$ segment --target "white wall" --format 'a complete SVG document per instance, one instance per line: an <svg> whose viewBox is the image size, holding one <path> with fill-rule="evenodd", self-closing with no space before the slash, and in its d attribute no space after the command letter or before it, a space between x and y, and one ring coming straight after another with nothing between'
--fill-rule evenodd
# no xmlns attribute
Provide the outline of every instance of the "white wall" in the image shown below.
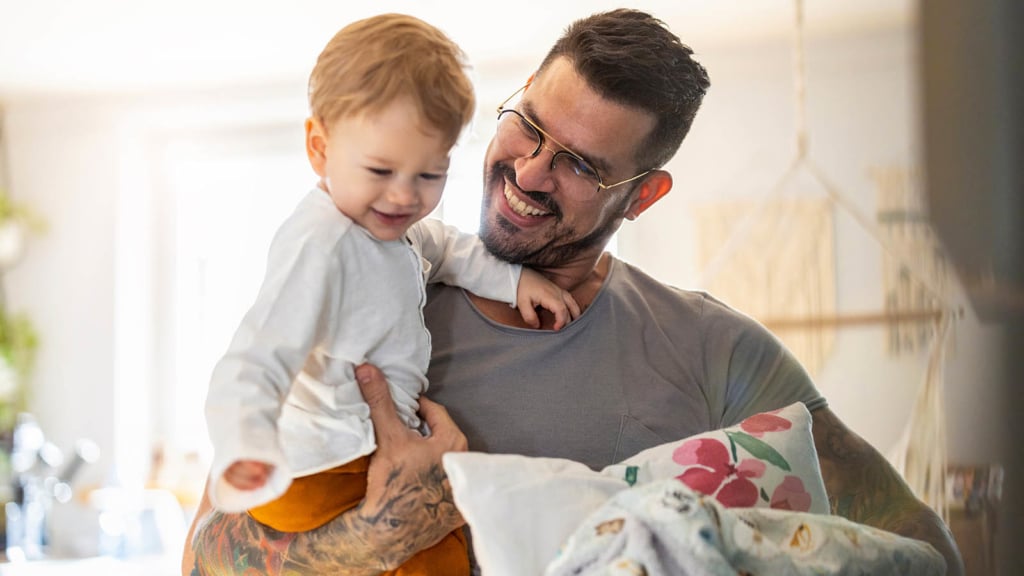
<svg viewBox="0 0 1024 576"><path fill-rule="evenodd" d="M172 132L219 121L224 123L300 121L305 108L294 108L295 86L288 87L284 97L275 87L265 99L248 87L248 104L233 102L229 93L153 98L25 99L4 103L12 191L17 199L29 203L49 220L50 232L33 241L25 261L6 278L11 307L29 311L43 336L31 403L51 438L64 448L84 434L98 441L107 458L94 472L97 482L112 473L114 451L144 454L156 433L161 395L149 390L156 384L173 387L156 357L167 343L151 323L164 312L151 307L162 280L144 246L162 248L155 226L160 226L159 190L152 186L150 147ZM676 181L674 193L620 234L619 253L668 283L694 288L696 274L688 209L692 202L755 187L778 176L792 152L793 111L789 45L783 41L705 48L697 54L710 70L713 87L680 156L670 166ZM844 189L852 192L871 215L874 190L866 167L893 162L913 164L916 152L913 36L908 29L890 29L853 37L808 40L808 110L812 154ZM839 415L884 452L895 443L906 420L924 369L924 356L893 360L884 356L879 329L853 329L840 332L834 354L818 382ZM953 461L985 461L995 433L985 416L998 399L993 392L997 378L987 352L996 335L978 324L967 310L949 359L950 450ZM837 254L840 270L839 307L880 309L879 248L859 233L853 223L838 225ZM501 68L478 66L482 115L519 85L510 76L527 76L529 64ZM136 478L144 472L136 462L126 476ZM117 422L134 422L140 429L116 429ZM125 352L155 348L154 357Z"/></svg>

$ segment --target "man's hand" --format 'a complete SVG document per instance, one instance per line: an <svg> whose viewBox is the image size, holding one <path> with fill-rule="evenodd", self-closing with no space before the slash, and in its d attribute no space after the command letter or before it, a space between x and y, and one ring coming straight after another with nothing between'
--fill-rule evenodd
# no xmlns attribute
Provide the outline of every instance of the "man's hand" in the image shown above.
<svg viewBox="0 0 1024 576"><path fill-rule="evenodd" d="M362 503L317 529L302 533L282 533L261 525L246 514L225 514L212 509L205 494L190 532L183 558L183 576L214 574L314 574L373 575L396 568L417 552L438 542L447 534L464 523L454 505L450 488L441 466L441 456L447 451L464 451L468 443L442 406L422 398L420 413L433 432L427 439L406 428L399 419L382 373L375 366L363 365L356 370L359 385L371 411L378 447L369 464L367 493Z"/></svg>
<svg viewBox="0 0 1024 576"><path fill-rule="evenodd" d="M431 435L425 438L404 425L399 418L383 374L374 366L366 364L356 367L356 377L365 401L369 404L378 447L370 461L366 496L359 508L361 517L372 522L368 535L374 548L388 553L381 556L382 563L390 569L396 567L417 552L435 544L447 534L465 523L454 504L450 487L441 464L441 458L446 452L467 450L467 440L442 406L425 398L420 398L420 415L431 430Z"/></svg>

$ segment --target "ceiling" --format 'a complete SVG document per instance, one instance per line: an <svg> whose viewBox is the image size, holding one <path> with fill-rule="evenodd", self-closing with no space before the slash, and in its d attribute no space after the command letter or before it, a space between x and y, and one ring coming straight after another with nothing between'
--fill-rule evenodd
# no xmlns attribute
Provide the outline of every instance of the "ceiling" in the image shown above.
<svg viewBox="0 0 1024 576"><path fill-rule="evenodd" d="M538 58L569 22L584 15L622 5L608 0L524 0L514 3L389 0L356 3L337 0L173 0L0 0L0 98L46 93L96 93L281 82L304 78L323 44L345 23L375 13L393 11L415 14L439 26L463 46L474 63L523 57ZM742 41L789 33L792 28L795 0L649 0L629 3L664 19L690 46ZM807 33L821 33L907 21L914 13L913 0L806 0Z"/></svg>

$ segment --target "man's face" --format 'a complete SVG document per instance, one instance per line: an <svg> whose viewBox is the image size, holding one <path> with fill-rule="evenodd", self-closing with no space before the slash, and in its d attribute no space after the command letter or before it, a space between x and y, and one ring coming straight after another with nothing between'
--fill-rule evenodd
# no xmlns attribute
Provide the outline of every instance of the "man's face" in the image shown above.
<svg viewBox="0 0 1024 576"><path fill-rule="evenodd" d="M547 140L537 157L517 155L500 132L491 142L486 155L480 235L488 249L503 259L542 268L564 267L578 259L595 258L618 227L632 199L635 183L628 183L608 190L582 189L562 172L551 170L552 153L559 151L558 145ZM607 184L633 177L640 169L633 160L635 150L653 128L654 120L649 114L611 102L598 96L576 72L568 60L558 59L535 78L518 103L508 103L560 143L585 159L596 169Z"/></svg>

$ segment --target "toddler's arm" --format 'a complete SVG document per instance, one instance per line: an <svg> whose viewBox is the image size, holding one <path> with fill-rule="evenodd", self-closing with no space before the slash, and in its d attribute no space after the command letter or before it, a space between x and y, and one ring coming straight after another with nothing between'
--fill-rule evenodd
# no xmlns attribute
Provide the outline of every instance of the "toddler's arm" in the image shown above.
<svg viewBox="0 0 1024 576"><path fill-rule="evenodd" d="M300 234L314 228L289 221L279 230L270 248L264 280L254 303L245 315L225 353L213 370L205 406L207 423L214 449L214 457L211 468L211 499L222 510L238 511L262 504L278 496L287 488L292 474L278 437L277 421L283 401L309 353L331 327L340 297L341 266L329 251L330 243L309 241ZM256 463L263 469L250 478ZM249 463L232 468L235 463Z"/></svg>
<svg viewBox="0 0 1024 576"><path fill-rule="evenodd" d="M580 313L579 307L571 296L536 272L504 261L491 254L477 235L464 233L435 219L428 218L416 223L408 231L408 238L423 258L430 263L428 282L438 282L461 287L481 297L506 303L518 308L525 322L532 327L540 327L535 307L540 306L550 311L556 318L555 329L561 328Z"/></svg>

